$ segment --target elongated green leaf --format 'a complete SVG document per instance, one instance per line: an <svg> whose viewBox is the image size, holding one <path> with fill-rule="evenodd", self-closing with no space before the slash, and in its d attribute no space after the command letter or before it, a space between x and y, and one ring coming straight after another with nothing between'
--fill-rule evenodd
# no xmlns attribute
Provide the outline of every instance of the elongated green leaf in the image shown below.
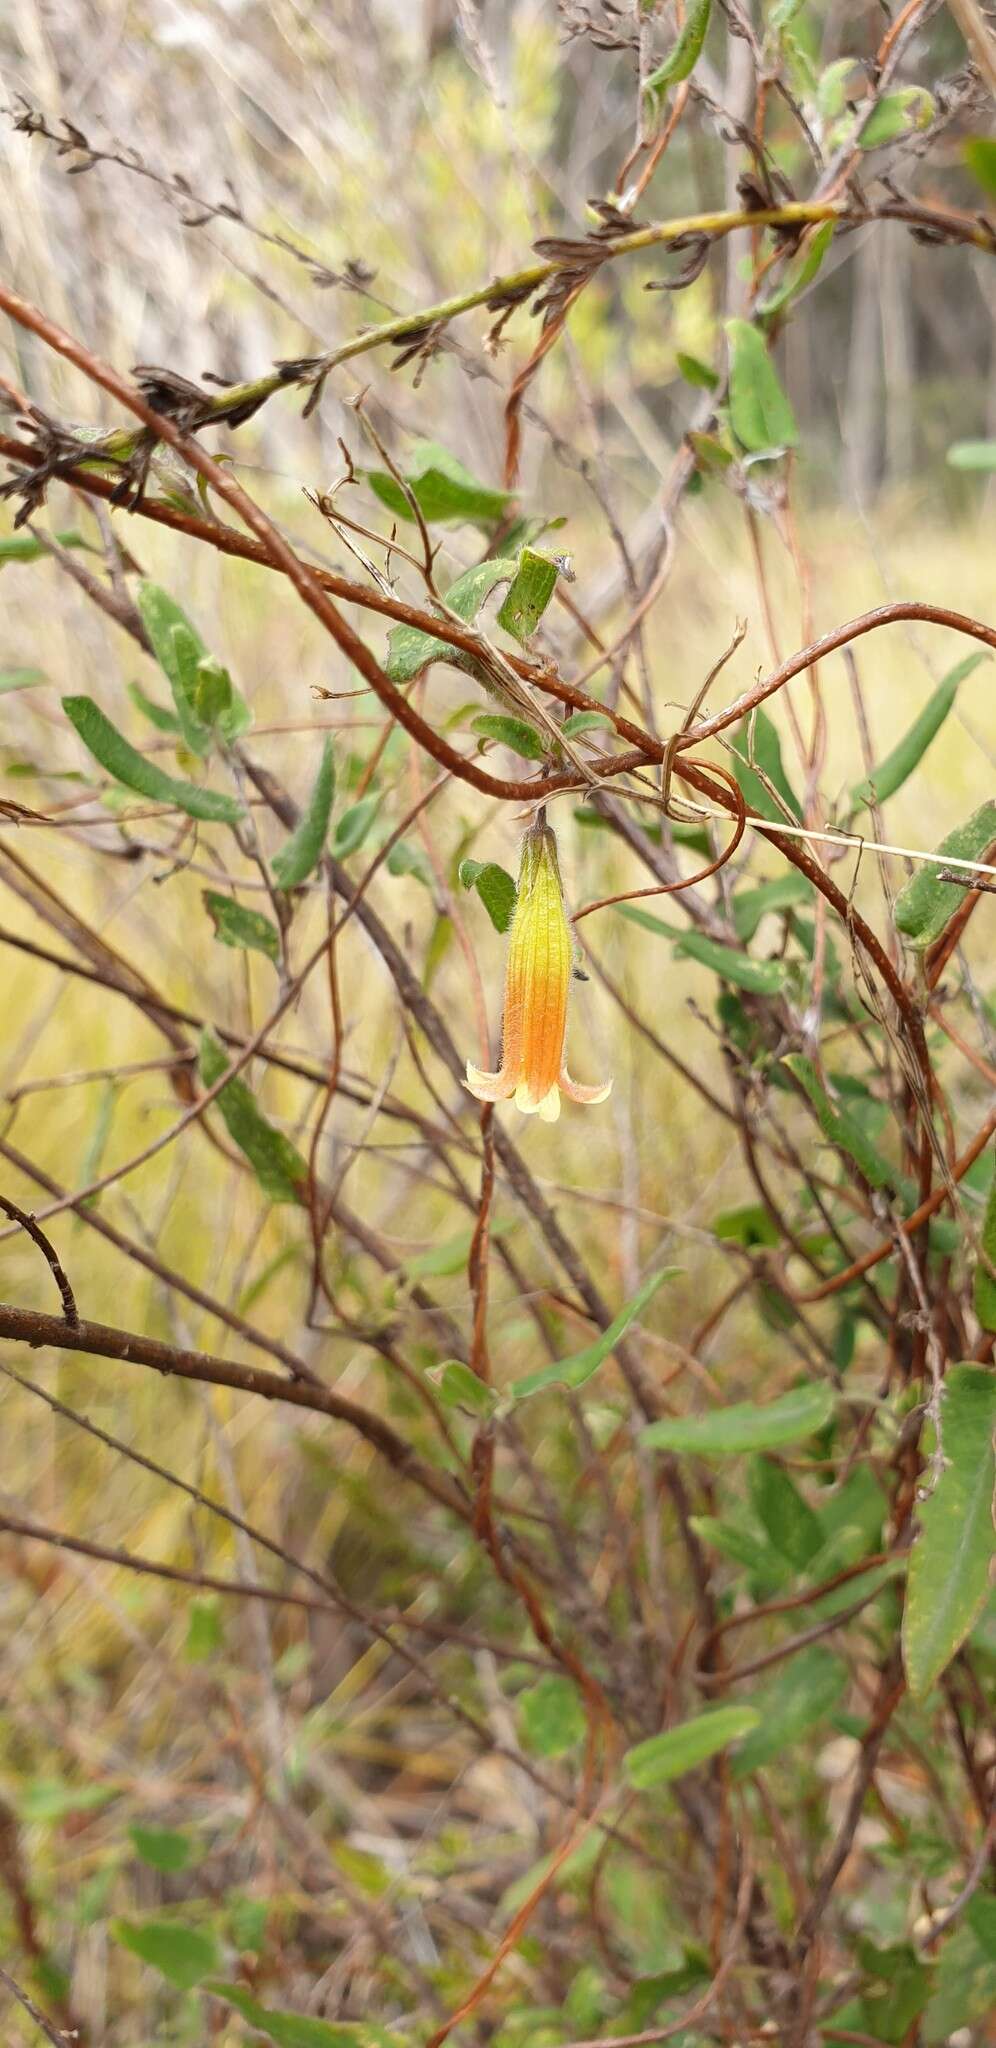
<svg viewBox="0 0 996 2048"><path fill-rule="evenodd" d="M394 2048L399 2038L374 2023L340 2023L294 2012L268 2008L259 2003L243 1985L214 1980L203 1987L214 1997L226 2002L238 2011L256 2033L262 2034L279 2048Z"/></svg>
<svg viewBox="0 0 996 2048"><path fill-rule="evenodd" d="M817 91L817 105L824 122L830 121L841 113L845 105L847 81L856 64L856 59L845 57L836 60L827 67L821 75Z"/></svg>
<svg viewBox="0 0 996 2048"><path fill-rule="evenodd" d="M834 1104L820 1080L813 1063L803 1055L793 1054L785 1057L782 1063L799 1083L814 1108L820 1127L828 1141L846 1153L858 1166L871 1186L877 1188L895 1187L898 1173L873 1145L859 1116Z"/></svg>
<svg viewBox="0 0 996 2048"><path fill-rule="evenodd" d="M514 913L517 896L516 884L513 877L497 863L481 863L465 858L460 864L458 872L459 881L465 889L475 889L481 900L495 929L502 934L509 928Z"/></svg>
<svg viewBox="0 0 996 2048"><path fill-rule="evenodd" d="M805 876L794 871L751 889L738 892L733 899L733 922L739 938L746 943L752 939L765 915L794 907L812 898L812 885Z"/></svg>
<svg viewBox="0 0 996 2048"><path fill-rule="evenodd" d="M712 0L690 0L683 25L672 49L663 62L645 81L645 91L654 98L660 98L670 86L681 81L690 75L701 53L709 24Z"/></svg>
<svg viewBox="0 0 996 2048"><path fill-rule="evenodd" d="M714 390L718 387L719 380L714 370L695 356L679 351L676 356L676 362L679 372L685 381L698 388Z"/></svg>
<svg viewBox="0 0 996 2048"><path fill-rule="evenodd" d="M966 870L964 882L945 882L938 879L945 862L940 859L921 865L897 896L894 908L894 922L909 946L917 950L924 950L938 937L962 902L972 880L971 872ZM996 800L989 799L963 824L947 835L936 850L938 856L967 860L985 860L996 843Z"/></svg>
<svg viewBox="0 0 996 2048"><path fill-rule="evenodd" d="M803 1570L823 1548L823 1531L818 1518L783 1465L768 1456L758 1456L752 1462L749 1476L751 1505L762 1528L777 1552L797 1570Z"/></svg>
<svg viewBox="0 0 996 2048"><path fill-rule="evenodd" d="M803 1440L824 1426L834 1411L834 1395L829 1387L820 1383L796 1388L767 1404L744 1402L692 1416L660 1418L641 1430L640 1441L644 1446L710 1457L738 1456L745 1453L779 1447Z"/></svg>
<svg viewBox="0 0 996 2048"><path fill-rule="evenodd" d="M791 1750L812 1727L826 1718L839 1700L849 1678L845 1663L820 1645L799 1653L784 1665L778 1678L753 1702L760 1716L759 1725L749 1734L732 1762L733 1778L743 1778L772 1761L784 1760L792 1766Z"/></svg>
<svg viewBox="0 0 996 2048"><path fill-rule="evenodd" d="M957 469L988 472L996 469L996 441L973 440L955 443L948 449L947 458L948 465Z"/></svg>
<svg viewBox="0 0 996 2048"><path fill-rule="evenodd" d="M160 732L178 736L181 732L180 722L175 712L170 710L151 699L136 682L128 682L127 689L129 698L142 715Z"/></svg>
<svg viewBox="0 0 996 2048"><path fill-rule="evenodd" d="M272 869L275 880L282 889L289 890L301 884L316 868L324 852L335 794L335 766L332 738L326 737L315 781L307 807L293 833L273 860Z"/></svg>
<svg viewBox="0 0 996 2048"><path fill-rule="evenodd" d="M274 962L280 960L280 935L272 921L263 914L240 904L233 899L213 890L205 889L202 894L205 906L214 925L216 938L226 946L260 952Z"/></svg>
<svg viewBox="0 0 996 2048"><path fill-rule="evenodd" d="M583 1739L586 1728L585 1712L578 1690L571 1680L559 1674L549 1674L519 1695L517 1703L525 1746L535 1754L549 1758L565 1755Z"/></svg>
<svg viewBox="0 0 996 2048"><path fill-rule="evenodd" d="M512 494L480 484L462 464L437 442L417 443L405 480L424 518L430 523L468 522L488 525L502 519L512 499ZM405 492L387 471L367 471L368 482L377 496L397 518L414 521L414 514Z"/></svg>
<svg viewBox="0 0 996 2048"><path fill-rule="evenodd" d="M922 2032L927 2048L942 2048L963 2029L970 2029L974 2022L987 2022L996 2008L996 1899L978 1894L967 1906L963 1922L957 1925L942 1947L933 1994L923 2015Z"/></svg>
<svg viewBox="0 0 996 2048"><path fill-rule="evenodd" d="M151 1919L141 1922L119 1919L111 1923L111 1932L116 1941L158 1971L177 1989L187 1992L219 1968L221 1958L217 1941L210 1932L165 1920Z"/></svg>
<svg viewBox="0 0 996 2048"><path fill-rule="evenodd" d="M734 985L757 994L775 995L785 988L791 973L790 963L782 959L754 960L750 956L698 932L689 932L682 935L675 948L676 956L692 958Z"/></svg>
<svg viewBox="0 0 996 2048"><path fill-rule="evenodd" d="M974 1273L974 1308L980 1323L986 1331L996 1331L996 1223L996 1173L994 1173L990 1186L980 1238L980 1253Z"/></svg>
<svg viewBox="0 0 996 2048"><path fill-rule="evenodd" d="M435 1383L440 1400L449 1408L462 1408L479 1415L488 1415L493 1412L497 1398L492 1388L482 1380L462 1360L447 1360L439 1367L431 1368L427 1377Z"/></svg>
<svg viewBox="0 0 996 2048"><path fill-rule="evenodd" d="M154 801L170 804L201 820L233 823L243 816L242 805L234 797L210 791L171 776L140 754L119 732L91 698L84 696L62 698L63 708L89 752L114 779Z"/></svg>
<svg viewBox="0 0 996 2048"><path fill-rule="evenodd" d="M563 723L561 729L565 737L572 738L596 729L605 729L612 730L612 720L606 713L584 710L571 714Z"/></svg>
<svg viewBox="0 0 996 2048"><path fill-rule="evenodd" d="M497 623L520 643L526 642L535 630L553 595L558 575L557 565L551 558L525 546L520 553L515 575L497 616Z"/></svg>
<svg viewBox="0 0 996 2048"><path fill-rule="evenodd" d="M347 808L339 818L333 840L333 853L336 859L343 860L358 850L365 842L372 827L382 800L379 793L372 793Z"/></svg>
<svg viewBox="0 0 996 2048"><path fill-rule="evenodd" d="M525 721L506 714L485 714L476 715L471 721L471 728L478 736L501 743L525 758L537 760L542 759L546 751L546 744L538 732Z"/></svg>
<svg viewBox="0 0 996 2048"><path fill-rule="evenodd" d="M750 453L793 447L798 442L798 430L793 411L783 390L761 330L742 319L732 319L725 324L730 346L730 372L729 409L732 428L742 447Z"/></svg>
<svg viewBox="0 0 996 2048"><path fill-rule="evenodd" d="M738 783L750 811L775 823L785 821L786 811L780 808L765 784L769 782L784 800L789 817L802 822L802 807L791 786L783 765L780 740L777 729L764 710L760 708L738 727L733 744L733 768Z"/></svg>
<svg viewBox="0 0 996 2048"><path fill-rule="evenodd" d="M949 1369L941 1410L941 1437L944 1466L930 1496L920 1509L920 1530L910 1556L903 1624L903 1651L908 1682L914 1698L923 1698L946 1668L969 1633L986 1601L994 1552L993 1499L996 1470L992 1438L996 1424L996 1372L967 1362Z"/></svg>
<svg viewBox="0 0 996 2048"><path fill-rule="evenodd" d="M575 1389L585 1384L611 1354L630 1326L643 1312L665 1280L675 1275L680 1269L668 1266L651 1276L593 1343L581 1352L514 1381L506 1391L505 1399L517 1402L556 1385L563 1385Z"/></svg>
<svg viewBox="0 0 996 2048"><path fill-rule="evenodd" d="M435 877L427 855L420 847L404 839L397 840L386 857L386 871L395 876L410 876L432 891L436 887Z"/></svg>
<svg viewBox="0 0 996 2048"><path fill-rule="evenodd" d="M835 223L828 220L816 228L786 267L782 282L763 302L757 309L759 318L769 321L802 293L817 275L833 238Z"/></svg>
<svg viewBox="0 0 996 2048"><path fill-rule="evenodd" d="M249 1088L240 1076L235 1076L217 1096L217 1105L232 1139L248 1160L264 1193L275 1203L300 1203L307 1176L307 1165L289 1139L270 1124L258 1107ZM224 1074L230 1064L227 1054L210 1032L204 1031L200 1043L200 1075L205 1086L210 1087Z"/></svg>
<svg viewBox="0 0 996 2048"><path fill-rule="evenodd" d="M992 197L996 197L996 137L975 136L967 139L963 146L963 157L969 169L982 187Z"/></svg>
<svg viewBox="0 0 996 2048"><path fill-rule="evenodd" d="M865 806L875 801L884 802L900 788L917 766L951 711L960 685L987 656L981 651L968 656L944 677L896 747L873 769L868 777L851 790L852 803Z"/></svg>
<svg viewBox="0 0 996 2048"><path fill-rule="evenodd" d="M40 559L51 559L42 542L29 533L20 533L0 536L0 567L10 562L30 563ZM86 548L87 544L82 535L75 530L57 532L53 538L65 549L73 550Z"/></svg>
<svg viewBox="0 0 996 2048"><path fill-rule="evenodd" d="M761 961L698 932L687 932L668 924L636 905L624 904L618 906L620 913L630 921L674 941L676 956L690 957L735 985L757 994L776 995L786 986L791 974L790 963L781 959Z"/></svg>
<svg viewBox="0 0 996 2048"><path fill-rule="evenodd" d="M648 1790L674 1779L695 1768L757 1727L760 1718L756 1709L746 1706L728 1706L707 1712L636 1745L624 1755L623 1766L630 1785L637 1790Z"/></svg>
<svg viewBox="0 0 996 2048"><path fill-rule="evenodd" d="M388 657L385 664L387 674L396 684L410 681L432 661L444 660L457 667L473 670L473 659L445 641L414 627L401 625L391 631L388 642ZM515 562L502 558L489 558L462 574L445 593L446 603L465 622L471 622L489 595L500 583L513 581L516 569Z"/></svg>
<svg viewBox="0 0 996 2048"><path fill-rule="evenodd" d="M129 1827L129 1835L138 1856L153 1868L165 1873L175 1873L185 1869L198 1860L200 1853L196 1844L186 1833L176 1830L135 1824Z"/></svg>
<svg viewBox="0 0 996 2048"><path fill-rule="evenodd" d="M860 133L859 146L864 150L880 147L928 126L934 117L935 103L931 94L922 87L912 86L884 96L880 99Z"/></svg>
<svg viewBox="0 0 996 2048"><path fill-rule="evenodd" d="M203 757L210 750L211 730L197 714L198 663L210 656L200 635L187 616L165 590L150 581L144 580L139 583L136 595L138 608L155 656L169 681L185 742L192 751Z"/></svg>

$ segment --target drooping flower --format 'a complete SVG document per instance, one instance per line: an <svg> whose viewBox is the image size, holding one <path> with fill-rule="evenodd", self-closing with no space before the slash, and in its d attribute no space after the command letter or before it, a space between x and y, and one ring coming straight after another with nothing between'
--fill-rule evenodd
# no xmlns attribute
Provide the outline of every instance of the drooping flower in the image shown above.
<svg viewBox="0 0 996 2048"><path fill-rule="evenodd" d="M567 1070L564 1053L568 1000L573 961L573 946L565 908L554 832L543 822L529 829L523 844L516 905L510 931L505 983L501 1066L497 1073L487 1073L467 1063L466 1087L478 1100L499 1101L514 1096L517 1108L552 1122L559 1116L561 1091L577 1103L599 1103L608 1096L612 1081L588 1087L573 1082Z"/></svg>

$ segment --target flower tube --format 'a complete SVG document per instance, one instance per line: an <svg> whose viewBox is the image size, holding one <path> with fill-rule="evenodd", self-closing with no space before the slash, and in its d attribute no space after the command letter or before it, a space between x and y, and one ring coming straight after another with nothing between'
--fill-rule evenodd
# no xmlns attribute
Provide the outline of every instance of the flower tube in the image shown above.
<svg viewBox="0 0 996 2048"><path fill-rule="evenodd" d="M492 1102L512 1098L524 1114L538 1113L543 1120L552 1122L559 1116L561 1091L577 1103L599 1103L609 1095L611 1081L587 1087L574 1082L567 1071L564 1052L568 1002L573 962L572 938L565 909L554 832L544 823L538 823L527 832L522 849L516 906L510 931L505 983L501 1067L493 1074L467 1064L466 1087L478 1099Z"/></svg>

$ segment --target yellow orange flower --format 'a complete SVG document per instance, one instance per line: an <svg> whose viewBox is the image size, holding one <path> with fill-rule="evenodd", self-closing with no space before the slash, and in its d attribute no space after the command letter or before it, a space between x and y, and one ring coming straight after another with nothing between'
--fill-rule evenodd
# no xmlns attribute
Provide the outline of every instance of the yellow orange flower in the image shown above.
<svg viewBox="0 0 996 2048"><path fill-rule="evenodd" d="M518 1108L552 1122L559 1116L561 1091L577 1103L597 1103L607 1098L612 1082L586 1087L573 1082L565 1066L564 1049L573 948L563 897L555 835L546 824L538 824L528 832L523 844L516 906L511 926L506 970L501 1067L497 1073L487 1073L467 1063L466 1087L478 1100L499 1101L514 1096Z"/></svg>

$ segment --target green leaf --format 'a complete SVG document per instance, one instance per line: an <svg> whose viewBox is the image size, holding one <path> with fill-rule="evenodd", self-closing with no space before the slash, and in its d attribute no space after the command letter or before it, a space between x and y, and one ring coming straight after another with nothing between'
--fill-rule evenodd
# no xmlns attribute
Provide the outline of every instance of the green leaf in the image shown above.
<svg viewBox="0 0 996 2048"><path fill-rule="evenodd" d="M996 1173L994 1173L989 1190L984 1218L980 1235L980 1253L974 1273L974 1302L975 1312L983 1329L996 1332L996 1279L985 1263L986 1258L996 1271Z"/></svg>
<svg viewBox="0 0 996 2048"><path fill-rule="evenodd" d="M380 2026L370 2023L335 2023L303 2014L266 2008L242 1985L213 1980L204 1987L210 1994L234 2007L256 2032L263 2034L279 2048L394 2048L399 2038Z"/></svg>
<svg viewBox="0 0 996 2048"><path fill-rule="evenodd" d="M525 546L520 553L515 575L497 616L497 624L522 644L526 642L534 632L553 595L558 575L557 565L551 558Z"/></svg>
<svg viewBox="0 0 996 2048"><path fill-rule="evenodd" d="M210 750L211 730L197 714L198 663L209 658L207 648L191 621L164 589L144 579L139 583L136 594L137 606L154 654L169 681L185 742L192 751L202 757Z"/></svg>
<svg viewBox="0 0 996 2048"><path fill-rule="evenodd" d="M461 1360L447 1360L441 1366L430 1368L428 1378L435 1383L440 1399L447 1408L465 1408L476 1414L488 1415L493 1412L497 1398L492 1388Z"/></svg>
<svg viewBox="0 0 996 2048"><path fill-rule="evenodd" d="M219 1968L221 1956L217 1941L210 1932L163 1920L151 1919L140 1923L119 1919L111 1922L111 1934L117 1942L154 1968L181 1992L190 1990Z"/></svg>
<svg viewBox="0 0 996 2048"><path fill-rule="evenodd" d="M711 1226L714 1235L721 1240L735 1242L750 1248L777 1245L780 1241L780 1233L769 1213L760 1203L741 1206L722 1213L713 1219Z"/></svg>
<svg viewBox="0 0 996 2048"><path fill-rule="evenodd" d="M675 1275L680 1269L668 1266L651 1276L592 1344L580 1352L512 1382L504 1397L516 1403L556 1384L575 1389L585 1384L613 1351L631 1325L642 1313L665 1280Z"/></svg>
<svg viewBox="0 0 996 2048"><path fill-rule="evenodd" d="M676 956L692 958L733 984L754 993L776 996L786 985L791 975L791 963L780 959L761 961L698 932L687 932L668 924L636 905L618 905L619 913L630 921L674 941Z"/></svg>
<svg viewBox="0 0 996 2048"><path fill-rule="evenodd" d="M759 328L740 318L725 323L730 345L729 413L733 430L742 447L751 453L791 447L798 442L798 429L792 409L783 391L763 335Z"/></svg>
<svg viewBox="0 0 996 2048"><path fill-rule="evenodd" d="M660 1418L640 1431L640 1442L647 1447L711 1457L735 1456L799 1442L824 1427L834 1410L833 1390L822 1383L795 1388L768 1404L741 1402L694 1416Z"/></svg>
<svg viewBox="0 0 996 2048"><path fill-rule="evenodd" d="M542 1757L555 1758L566 1754L584 1738L587 1724L583 1705L576 1686L567 1677L551 1673L520 1694L516 1704L520 1715L523 1740L527 1749Z"/></svg>
<svg viewBox="0 0 996 2048"><path fill-rule="evenodd" d="M425 520L430 523L470 522L477 524L489 524L501 520L513 499L513 494L483 485L440 444L428 441L417 444L405 480ZM394 515L408 521L414 521L414 514L405 492L388 472L372 470L365 473L374 493Z"/></svg>
<svg viewBox="0 0 996 2048"><path fill-rule="evenodd" d="M867 805L875 801L884 802L900 788L919 763L953 707L960 684L988 657L981 651L968 656L953 668L937 687L922 710L893 750L874 768L866 779L852 789L851 798L854 805Z"/></svg>
<svg viewBox="0 0 996 2048"><path fill-rule="evenodd" d="M796 1079L814 1108L820 1128L829 1142L844 1152L856 1163L870 1185L875 1188L895 1188L898 1172L877 1150L868 1137L860 1115L835 1105L821 1082L812 1062L802 1054L786 1055L781 1063Z"/></svg>
<svg viewBox="0 0 996 2048"><path fill-rule="evenodd" d="M184 1654L188 1662L199 1663L208 1661L223 1645L224 1637L220 1603L217 1597L212 1595L192 1601L188 1610Z"/></svg>
<svg viewBox="0 0 996 2048"><path fill-rule="evenodd" d="M630 1784L635 1790L648 1790L674 1779L695 1768L755 1728L760 1718L755 1708L729 1705L706 1712L636 1745L624 1754L623 1765Z"/></svg>
<svg viewBox="0 0 996 2048"><path fill-rule="evenodd" d="M173 735L181 734L180 722L174 711L161 706L148 696L135 681L127 683L127 692L132 702L138 710L158 731Z"/></svg>
<svg viewBox="0 0 996 2048"><path fill-rule="evenodd" d="M274 1203L300 1203L307 1176L306 1163L289 1139L271 1125L263 1115L244 1081L237 1075L220 1092L217 1103L231 1138L249 1161L262 1189ZM210 1088L228 1069L230 1062L222 1047L208 1030L201 1036L199 1065L201 1081Z"/></svg>
<svg viewBox="0 0 996 2048"><path fill-rule="evenodd" d="M785 822L786 812L776 802L762 778L762 774L783 799L790 817L802 823L802 807L790 784L783 765L778 731L766 713L759 708L742 722L733 739L733 768L738 783L750 811L775 823Z"/></svg>
<svg viewBox="0 0 996 2048"><path fill-rule="evenodd" d="M391 631L388 641L388 657L385 664L387 674L396 684L413 680L431 661L444 660L458 667L473 670L473 659L447 642L417 628L401 625ZM502 558L489 558L462 574L445 593L446 604L466 623L473 621L482 605L499 583L512 581L515 574L515 562Z"/></svg>
<svg viewBox="0 0 996 2048"><path fill-rule="evenodd" d="M200 1850L188 1835L178 1830L134 1824L129 1827L129 1834L136 1853L147 1864L163 1873L177 1873L187 1868L200 1858Z"/></svg>
<svg viewBox="0 0 996 2048"><path fill-rule="evenodd" d="M715 372L707 365L693 355L678 351L676 358L677 368L684 379L694 387L713 390L718 387L719 379Z"/></svg>
<svg viewBox="0 0 996 2048"><path fill-rule="evenodd" d="M458 878L464 889L475 889L495 929L500 933L507 931L511 923L517 899L517 888L513 877L497 863L481 863L465 858L459 865Z"/></svg>
<svg viewBox="0 0 996 2048"><path fill-rule="evenodd" d="M656 99L662 97L667 88L691 75L701 53L709 24L712 0L689 0L686 16L677 38L666 59L645 81L645 92Z"/></svg>
<svg viewBox="0 0 996 2048"><path fill-rule="evenodd" d="M911 1551L903 1623L903 1649L908 1682L914 1698L923 1699L953 1658L986 1604L993 1551L993 1493L996 1477L992 1434L996 1425L996 1372L967 1362L949 1369L941 1409L941 1442L945 1464L930 1496L920 1509L920 1531Z"/></svg>
<svg viewBox="0 0 996 2048"><path fill-rule="evenodd" d="M201 820L234 823L244 815L241 804L233 797L207 790L169 775L131 746L90 697L72 696L62 698L63 708L88 751L115 780L154 801L172 805Z"/></svg>
<svg viewBox="0 0 996 2048"><path fill-rule="evenodd" d="M429 860L423 850L405 839L397 840L387 856L386 865L388 872L396 877L411 876L428 889L435 890L436 882Z"/></svg>
<svg viewBox="0 0 996 2048"><path fill-rule="evenodd" d="M759 1522L775 1549L798 1571L807 1566L823 1547L823 1532L818 1518L805 1500L784 1466L766 1456L754 1460L749 1471L751 1503Z"/></svg>
<svg viewBox="0 0 996 2048"><path fill-rule="evenodd" d="M246 907L216 891L206 889L202 892L205 906L214 925L216 938L226 946L260 952L275 963L280 959L280 938L276 926L264 914Z"/></svg>
<svg viewBox="0 0 996 2048"><path fill-rule="evenodd" d="M996 2008L996 1899L978 1894L968 1905L964 1919L945 1942L941 1950L934 1991L924 2014L922 2029L927 2048L941 2048L956 2033L978 2021L985 2022Z"/></svg>
<svg viewBox="0 0 996 2048"><path fill-rule="evenodd" d="M323 855L334 801L336 780L333 744L330 736L324 740L322 755L308 804L295 830L272 862L273 878L282 889L289 890L300 885L314 871Z"/></svg>
<svg viewBox="0 0 996 2048"><path fill-rule="evenodd" d="M845 104L847 78L856 65L856 59L845 57L834 61L821 75L817 91L817 105L824 122L829 122L841 114Z"/></svg>
<svg viewBox="0 0 996 2048"><path fill-rule="evenodd" d="M36 668L25 667L0 670L0 695L7 694L34 687L47 681L46 673Z"/></svg>
<svg viewBox="0 0 996 2048"><path fill-rule="evenodd" d="M993 471L996 467L996 441L976 441L955 442L948 450L946 458L949 466L964 470Z"/></svg>
<svg viewBox="0 0 996 2048"><path fill-rule="evenodd" d="M965 163L984 190L991 196L996 197L996 138L980 136L974 136L965 141L962 152Z"/></svg>
<svg viewBox="0 0 996 2048"><path fill-rule="evenodd" d="M805 290L818 274L833 237L835 224L832 220L823 223L813 231L787 265L781 283L757 308L758 317L767 322L784 309Z"/></svg>
<svg viewBox="0 0 996 2048"><path fill-rule="evenodd" d="M858 140L861 149L866 150L885 145L913 132L927 127L934 117L935 103L931 94L922 87L912 86L887 95L880 99L861 131Z"/></svg>
<svg viewBox="0 0 996 2048"><path fill-rule="evenodd" d="M344 811L339 819L334 836L332 849L335 859L342 861L360 849L366 840L372 827L382 800L381 795L375 792L360 799Z"/></svg>
<svg viewBox="0 0 996 2048"><path fill-rule="evenodd" d="M792 871L776 879L751 889L737 892L733 900L733 922L739 938L746 944L752 939L765 915L791 908L802 902L811 900L812 886L804 875Z"/></svg>
<svg viewBox="0 0 996 2048"><path fill-rule="evenodd" d="M971 873L966 870L964 882L943 882L937 878L945 863L943 858L920 865L898 895L894 907L894 922L909 946L917 950L924 950L938 937L959 907L972 881ZM947 835L936 850L938 856L968 860L984 860L996 844L996 801L989 799L963 824Z"/></svg>
<svg viewBox="0 0 996 2048"><path fill-rule="evenodd" d="M210 655L198 659L193 680L193 707L195 715L209 732L216 727L230 744L252 729L253 717L249 706L233 684L229 672Z"/></svg>
<svg viewBox="0 0 996 2048"><path fill-rule="evenodd" d="M96 1810L114 1797L115 1787L105 1784L87 1784L72 1786L56 1778L40 1777L28 1781L18 1793L17 1805L20 1818L27 1823L57 1823L74 1814Z"/></svg>
<svg viewBox="0 0 996 2048"><path fill-rule="evenodd" d="M547 750L546 742L534 728L523 720L504 714L479 714L471 719L471 729L480 737L502 743L525 758L541 761Z"/></svg>
<svg viewBox="0 0 996 2048"><path fill-rule="evenodd" d="M573 713L562 723L561 730L565 737L572 738L595 729L613 729L611 718L603 712L583 710Z"/></svg>
<svg viewBox="0 0 996 2048"><path fill-rule="evenodd" d="M732 1763L733 1778L744 1778L772 1761L793 1761L788 1755L800 1738L832 1711L848 1682L847 1666L824 1647L816 1646L800 1652L785 1664L776 1680L753 1702L760 1716L759 1725L747 1738Z"/></svg>
<svg viewBox="0 0 996 2048"><path fill-rule="evenodd" d="M675 949L676 956L691 958L720 975L730 983L751 992L773 996L785 989L791 973L790 963L782 959L758 960L697 932L689 932L681 935Z"/></svg>
<svg viewBox="0 0 996 2048"><path fill-rule="evenodd" d="M693 430L688 433L687 439L696 457L698 468L704 472L721 472L731 466L734 460L733 452L715 435Z"/></svg>
<svg viewBox="0 0 996 2048"><path fill-rule="evenodd" d="M30 563L40 559L52 559L42 542L29 533L16 533L0 537L0 567L9 562ZM75 530L57 532L53 537L65 549L85 549L87 544L83 536Z"/></svg>

